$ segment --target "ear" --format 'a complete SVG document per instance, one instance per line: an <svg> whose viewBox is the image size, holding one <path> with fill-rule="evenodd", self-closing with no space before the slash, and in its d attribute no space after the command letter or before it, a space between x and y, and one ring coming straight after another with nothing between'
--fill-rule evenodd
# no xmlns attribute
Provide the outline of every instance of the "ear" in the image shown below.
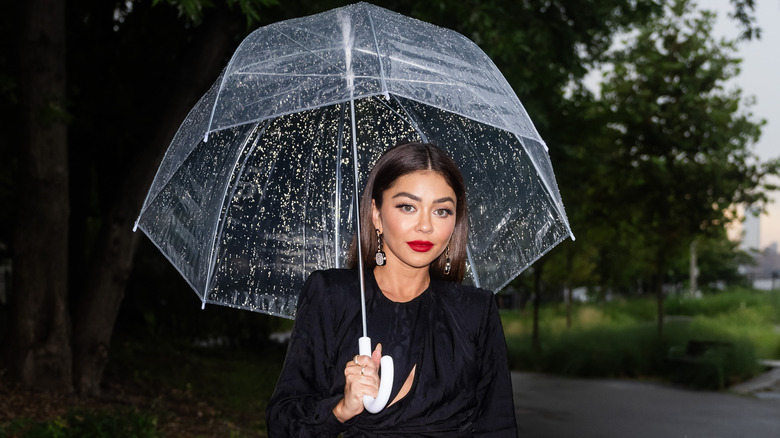
<svg viewBox="0 0 780 438"><path fill-rule="evenodd" d="M372 222L376 230L380 230L379 231L381 235L383 227L382 229L381 213L379 209L377 208L376 203L374 199L371 200L372 210Z"/></svg>

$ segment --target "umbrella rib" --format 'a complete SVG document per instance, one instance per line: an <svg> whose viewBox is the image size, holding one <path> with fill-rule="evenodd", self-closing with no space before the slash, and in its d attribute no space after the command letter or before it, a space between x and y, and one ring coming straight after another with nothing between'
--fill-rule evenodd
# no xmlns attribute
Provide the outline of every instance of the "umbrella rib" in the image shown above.
<svg viewBox="0 0 780 438"><path fill-rule="evenodd" d="M240 161L240 157L243 156L248 144L252 144L247 155L251 155L253 150L257 145L257 141L249 142L257 131L257 125L247 137L244 144L228 177L227 186L230 182L230 178L236 171L239 161L241 165L234 181L230 197L223 196L222 204L224 208L224 212L221 216L218 222L219 226L215 226L212 243L212 248L209 255L207 279L204 291L203 304L205 307L205 298L211 289L214 272L216 268L216 261L214 257L215 253L224 230L225 221L228 216L232 204L230 201L235 195L236 190L244 171L247 159ZM257 139L264 132L268 124L266 123L257 135ZM227 195L227 187L225 187L225 195ZM227 206L224 205L227 201Z"/></svg>
<svg viewBox="0 0 780 438"><path fill-rule="evenodd" d="M575 238L567 217L563 208L563 204L558 202L553 194L558 192L557 187L553 190L546 178L538 178L540 179L545 190L546 195L550 198L552 204L560 216L562 217L571 238L575 241ZM526 151L526 153L529 157L529 160L532 164L538 175L544 175L541 171L541 167L538 163L535 155L531 154ZM543 141L539 140L539 142L546 150L547 146ZM518 139L522 143L518 135L514 134Z"/></svg>
<svg viewBox="0 0 780 438"><path fill-rule="evenodd" d="M405 119L412 125L413 129L417 132L421 139L424 143L428 143L428 139L426 135L422 131L417 123L406 108L400 101L397 96L393 95L394 99L406 116ZM403 120L405 118L399 114L399 115ZM386 104L385 101L381 103Z"/></svg>
<svg viewBox="0 0 780 438"><path fill-rule="evenodd" d="M301 52L297 52L275 57L270 57L266 59L248 64L237 70L234 74L239 73L244 73L245 70L258 66L269 63L271 61L277 62L279 61L283 61L288 58L293 58L301 56ZM307 49L306 53L314 54L335 51L337 51L341 48L335 47L330 47L316 50ZM316 56L321 59L323 57ZM331 65L336 65L331 63Z"/></svg>
<svg viewBox="0 0 780 438"><path fill-rule="evenodd" d="M265 72L237 72L233 75L240 76L271 76L294 77L312 77L316 78L323 77L329 77L342 78L344 74L325 74L303 73L287 73ZM369 77L368 75L363 77Z"/></svg>
<svg viewBox="0 0 780 438"><path fill-rule="evenodd" d="M472 277L477 288L481 288L481 283L477 269L476 265L474 262L471 249L469 243L466 246L466 251L467 259L471 268L472 273Z"/></svg>
<svg viewBox="0 0 780 438"><path fill-rule="evenodd" d="M304 282L305 280L306 272L308 272L307 267L306 253L305 249L307 244L307 235L306 233L307 229L306 225L307 221L307 216L308 208L302 208L301 214L303 219L301 225L302 244L305 251L301 251L301 256L303 269L302 274ZM309 191L311 183L312 167L314 156L314 148L311 148L309 155L307 170L306 169L304 200L309 201Z"/></svg>
<svg viewBox="0 0 780 438"><path fill-rule="evenodd" d="M301 52L298 52L265 59L248 64L236 71L242 73L248 69L265 64L271 61L278 62L289 58L293 58L301 56ZM306 48L306 47L299 44L306 52L315 55L319 53L322 53L334 51L339 51L343 48L340 44L336 46L315 50ZM365 49L357 48L353 48L353 51L371 55L375 55L375 53ZM292 40L292 38L278 31L276 31L287 38ZM338 67L337 65L326 61L331 65ZM395 59L400 62L405 62L405 61L399 59ZM316 57L324 60L320 55ZM413 65L417 65L412 63L406 62L407 63ZM425 67L419 66L419 67L423 68Z"/></svg>
<svg viewBox="0 0 780 438"><path fill-rule="evenodd" d="M372 35L374 40L374 44L376 49L376 53L377 61L379 65L380 73L380 77L382 85L382 93L386 99L389 99L389 95L387 87L382 59L379 48L376 32L373 21L372 16L370 11L367 11L367 14L370 25Z"/></svg>
<svg viewBox="0 0 780 438"><path fill-rule="evenodd" d="M462 82L451 82L428 80L421 80L398 78L385 78L384 76L362 75L355 75L354 79L378 79L383 82L389 81L393 82L414 83L433 85L460 86L466 88L470 88L469 84ZM306 77L319 78L326 77L343 78L343 74L325 74L303 73L287 73L265 72L237 72L232 74L238 76L269 76L292 77ZM381 94L386 93L383 90Z"/></svg>
<svg viewBox="0 0 780 438"><path fill-rule="evenodd" d="M339 117L337 139L337 146L335 177L335 186L336 197L335 201L336 205L334 217L335 242L334 247L334 257L336 261L336 267L341 268L340 246L341 238L340 234L341 214L342 180L341 169L344 131L344 127L347 107L346 105L342 105Z"/></svg>

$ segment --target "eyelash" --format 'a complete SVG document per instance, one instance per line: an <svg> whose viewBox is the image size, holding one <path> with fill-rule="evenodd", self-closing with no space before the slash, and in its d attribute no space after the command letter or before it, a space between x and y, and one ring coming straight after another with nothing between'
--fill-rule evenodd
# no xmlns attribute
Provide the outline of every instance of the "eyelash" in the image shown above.
<svg viewBox="0 0 780 438"><path fill-rule="evenodd" d="M400 209L403 211L408 212L413 211L411 210L415 208L413 205L409 204L400 204L395 207ZM435 210L435 212L443 212L446 214L444 215L440 215L438 216L445 217L450 216L454 214L453 210L445 208L443 208Z"/></svg>

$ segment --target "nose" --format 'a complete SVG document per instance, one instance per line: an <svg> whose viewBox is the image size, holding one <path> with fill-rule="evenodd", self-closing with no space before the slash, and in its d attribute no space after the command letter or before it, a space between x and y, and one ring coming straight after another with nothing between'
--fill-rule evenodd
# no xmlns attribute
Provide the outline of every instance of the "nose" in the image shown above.
<svg viewBox="0 0 780 438"><path fill-rule="evenodd" d="M425 233L429 233L433 231L432 221L431 220L431 216L428 211L420 215L416 228L417 231Z"/></svg>

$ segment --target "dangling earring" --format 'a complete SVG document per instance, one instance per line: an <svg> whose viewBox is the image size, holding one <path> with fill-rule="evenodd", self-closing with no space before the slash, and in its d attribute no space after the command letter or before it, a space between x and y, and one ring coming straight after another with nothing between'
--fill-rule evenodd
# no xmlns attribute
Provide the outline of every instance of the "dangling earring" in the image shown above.
<svg viewBox="0 0 780 438"><path fill-rule="evenodd" d="M449 244L446 248L445 253L446 263L444 269L444 275L448 275L450 273L451 269L451 264L449 252L450 252Z"/></svg>
<svg viewBox="0 0 780 438"><path fill-rule="evenodd" d="M384 266L386 263L386 255L382 249L382 240L381 235L379 230L376 230L377 240L377 251L375 255L376 266Z"/></svg>

